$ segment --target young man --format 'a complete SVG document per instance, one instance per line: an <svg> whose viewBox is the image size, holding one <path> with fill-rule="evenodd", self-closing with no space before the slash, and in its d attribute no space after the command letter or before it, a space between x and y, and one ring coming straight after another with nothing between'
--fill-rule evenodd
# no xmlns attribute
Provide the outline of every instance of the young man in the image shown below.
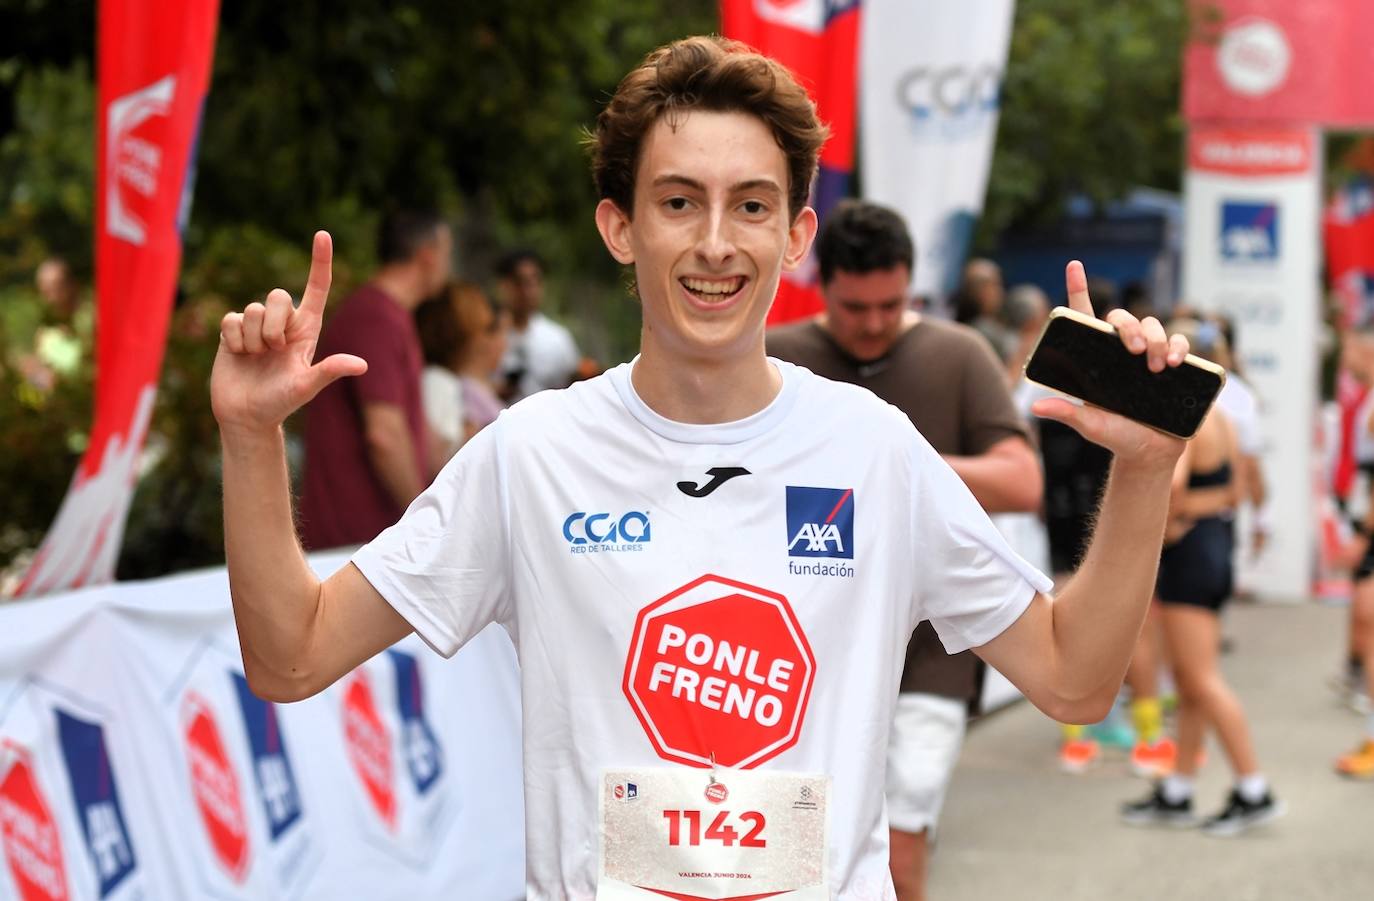
<svg viewBox="0 0 1374 901"><path fill-rule="evenodd" d="M1026 425L1014 407L1001 365L983 336L966 326L924 318L909 310L907 296L914 259L913 241L898 213L873 204L848 200L832 210L815 244L826 311L816 319L769 331L766 345L771 355L805 367L822 377L864 386L899 409L954 470L988 513L1038 510L1042 481L1038 458L1028 439ZM891 869L899 901L917 901L924 897L928 833L934 830L962 743L969 709L976 706L982 683L982 666L972 651L947 655L933 627L923 621L907 648L887 760L887 809L891 832Z"/></svg>
<svg viewBox="0 0 1374 901"><path fill-rule="evenodd" d="M691 38L655 51L619 85L595 132L596 223L613 258L633 267L644 319L640 357L595 379L527 399L469 442L399 522L323 583L311 574L294 539L280 422L329 382L366 371L366 361L340 354L310 364L329 282L330 238L317 233L310 277L299 309L281 289L267 296L267 316L226 316L211 389L224 447L226 548L246 676L259 695L280 701L310 696L413 630L448 655L491 621L503 623L516 643L523 681L528 897L590 899L777 893L786 898L891 899L881 774L904 647L917 621L931 619L950 651L973 647L1057 719L1098 720L1110 705L1144 614L1158 557L1172 468L1184 444L1115 416L1055 399L1037 407L1117 451L1094 546L1076 580L1054 601L1042 592L1050 583L1008 550L966 488L902 415L868 393L765 358L763 324L782 270L803 261L817 223L805 201L824 133L804 92L782 67L719 38ZM1158 323L1116 317L1124 341L1159 370L1182 361L1187 342L1169 340ZM1072 303L1090 313L1082 268L1070 266Z"/></svg>
<svg viewBox="0 0 1374 901"><path fill-rule="evenodd" d="M342 303L319 343L321 357L343 352L368 360L368 370L358 378L329 385L308 405L305 415L305 459L300 518L302 539L308 548L321 549L369 542L395 521L433 478L442 452L425 421L421 391L423 355L413 317L414 308L445 285L451 271L452 239L449 227L436 212L404 211L386 215L378 229L378 271ZM282 328L290 309L269 301L266 305L252 304L244 312L251 342L256 332L274 333ZM246 350L263 347L254 342Z"/></svg>

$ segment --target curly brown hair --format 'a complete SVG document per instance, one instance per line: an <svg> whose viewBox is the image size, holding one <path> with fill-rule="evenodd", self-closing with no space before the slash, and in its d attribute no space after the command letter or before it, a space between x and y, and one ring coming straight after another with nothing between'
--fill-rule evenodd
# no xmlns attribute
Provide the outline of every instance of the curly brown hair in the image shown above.
<svg viewBox="0 0 1374 901"><path fill-rule="evenodd" d="M696 108L716 112L742 112L758 116L770 129L787 159L789 182L787 187L790 218L794 220L806 205L821 147L829 134L829 128L817 120L815 106L793 74L781 65L739 42L715 36L697 36L679 40L654 50L621 81L612 99L598 117L595 130L588 139L593 159L593 174L600 196L612 201L628 215L632 215L635 179L643 138L662 115L674 129L684 114Z"/></svg>

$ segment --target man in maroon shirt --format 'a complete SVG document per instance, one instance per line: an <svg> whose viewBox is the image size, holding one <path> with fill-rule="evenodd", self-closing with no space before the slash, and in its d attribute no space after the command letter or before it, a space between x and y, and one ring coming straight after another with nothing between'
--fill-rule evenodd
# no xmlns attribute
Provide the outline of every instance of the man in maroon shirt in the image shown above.
<svg viewBox="0 0 1374 901"><path fill-rule="evenodd" d="M366 543L395 521L432 478L430 439L422 410L420 383L423 358L411 311L445 284L451 272L452 236L449 228L436 212L399 212L386 217L380 227L378 245L380 267L372 279L344 300L327 325L316 350L316 360L338 353L352 354L367 361L367 371L359 377L332 382L306 408L304 484L300 508L301 537L306 548L315 549Z"/></svg>

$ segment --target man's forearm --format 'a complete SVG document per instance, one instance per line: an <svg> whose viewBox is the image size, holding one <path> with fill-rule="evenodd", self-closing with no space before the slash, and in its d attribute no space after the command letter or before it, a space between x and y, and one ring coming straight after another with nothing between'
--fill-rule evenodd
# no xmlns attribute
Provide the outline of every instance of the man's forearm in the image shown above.
<svg viewBox="0 0 1374 901"><path fill-rule="evenodd" d="M1060 695L1079 699L1110 690L1113 694L1122 681L1153 594L1169 501L1172 468L1128 470L1114 463L1088 550L1078 572L1052 604L1054 644Z"/></svg>
<svg viewBox="0 0 1374 901"><path fill-rule="evenodd" d="M1017 512L1032 512L1039 509L1042 496L1043 478L1038 462L1028 447L1025 455L996 453L973 456L946 455L944 459L962 480L987 513Z"/></svg>
<svg viewBox="0 0 1374 901"><path fill-rule="evenodd" d="M297 539L291 507L290 488L282 431L278 428L267 432L222 432L225 544L232 601L247 677L256 692L265 697L280 695L294 679L306 677L296 664L306 647L319 602L320 582L309 567Z"/></svg>
<svg viewBox="0 0 1374 901"><path fill-rule="evenodd" d="M388 492L400 507L404 509L423 491L426 484L415 461L414 449L409 435L404 433L392 433L383 440L368 440L369 461Z"/></svg>

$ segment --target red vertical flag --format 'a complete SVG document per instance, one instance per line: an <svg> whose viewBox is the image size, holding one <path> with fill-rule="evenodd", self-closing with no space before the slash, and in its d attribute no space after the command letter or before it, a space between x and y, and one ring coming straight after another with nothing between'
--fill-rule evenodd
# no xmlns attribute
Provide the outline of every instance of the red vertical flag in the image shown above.
<svg viewBox="0 0 1374 901"><path fill-rule="evenodd" d="M854 165L857 65L860 0L721 0L722 34L745 43L791 69L816 102L819 117L831 127L831 136L821 151L819 179L813 189L812 201L822 220L833 205L849 194ZM814 261L810 257L799 271L785 274L768 317L770 326L812 315L822 309Z"/></svg>
<svg viewBox="0 0 1374 901"><path fill-rule="evenodd" d="M101 0L98 16L98 75L96 265L97 323L95 410L90 443L57 517L18 591L22 594L39 594L112 579L134 482L136 464L147 430L160 371L181 253L181 230L189 208L192 160L209 79L218 12L218 0L182 0L173 4L147 0Z"/></svg>

